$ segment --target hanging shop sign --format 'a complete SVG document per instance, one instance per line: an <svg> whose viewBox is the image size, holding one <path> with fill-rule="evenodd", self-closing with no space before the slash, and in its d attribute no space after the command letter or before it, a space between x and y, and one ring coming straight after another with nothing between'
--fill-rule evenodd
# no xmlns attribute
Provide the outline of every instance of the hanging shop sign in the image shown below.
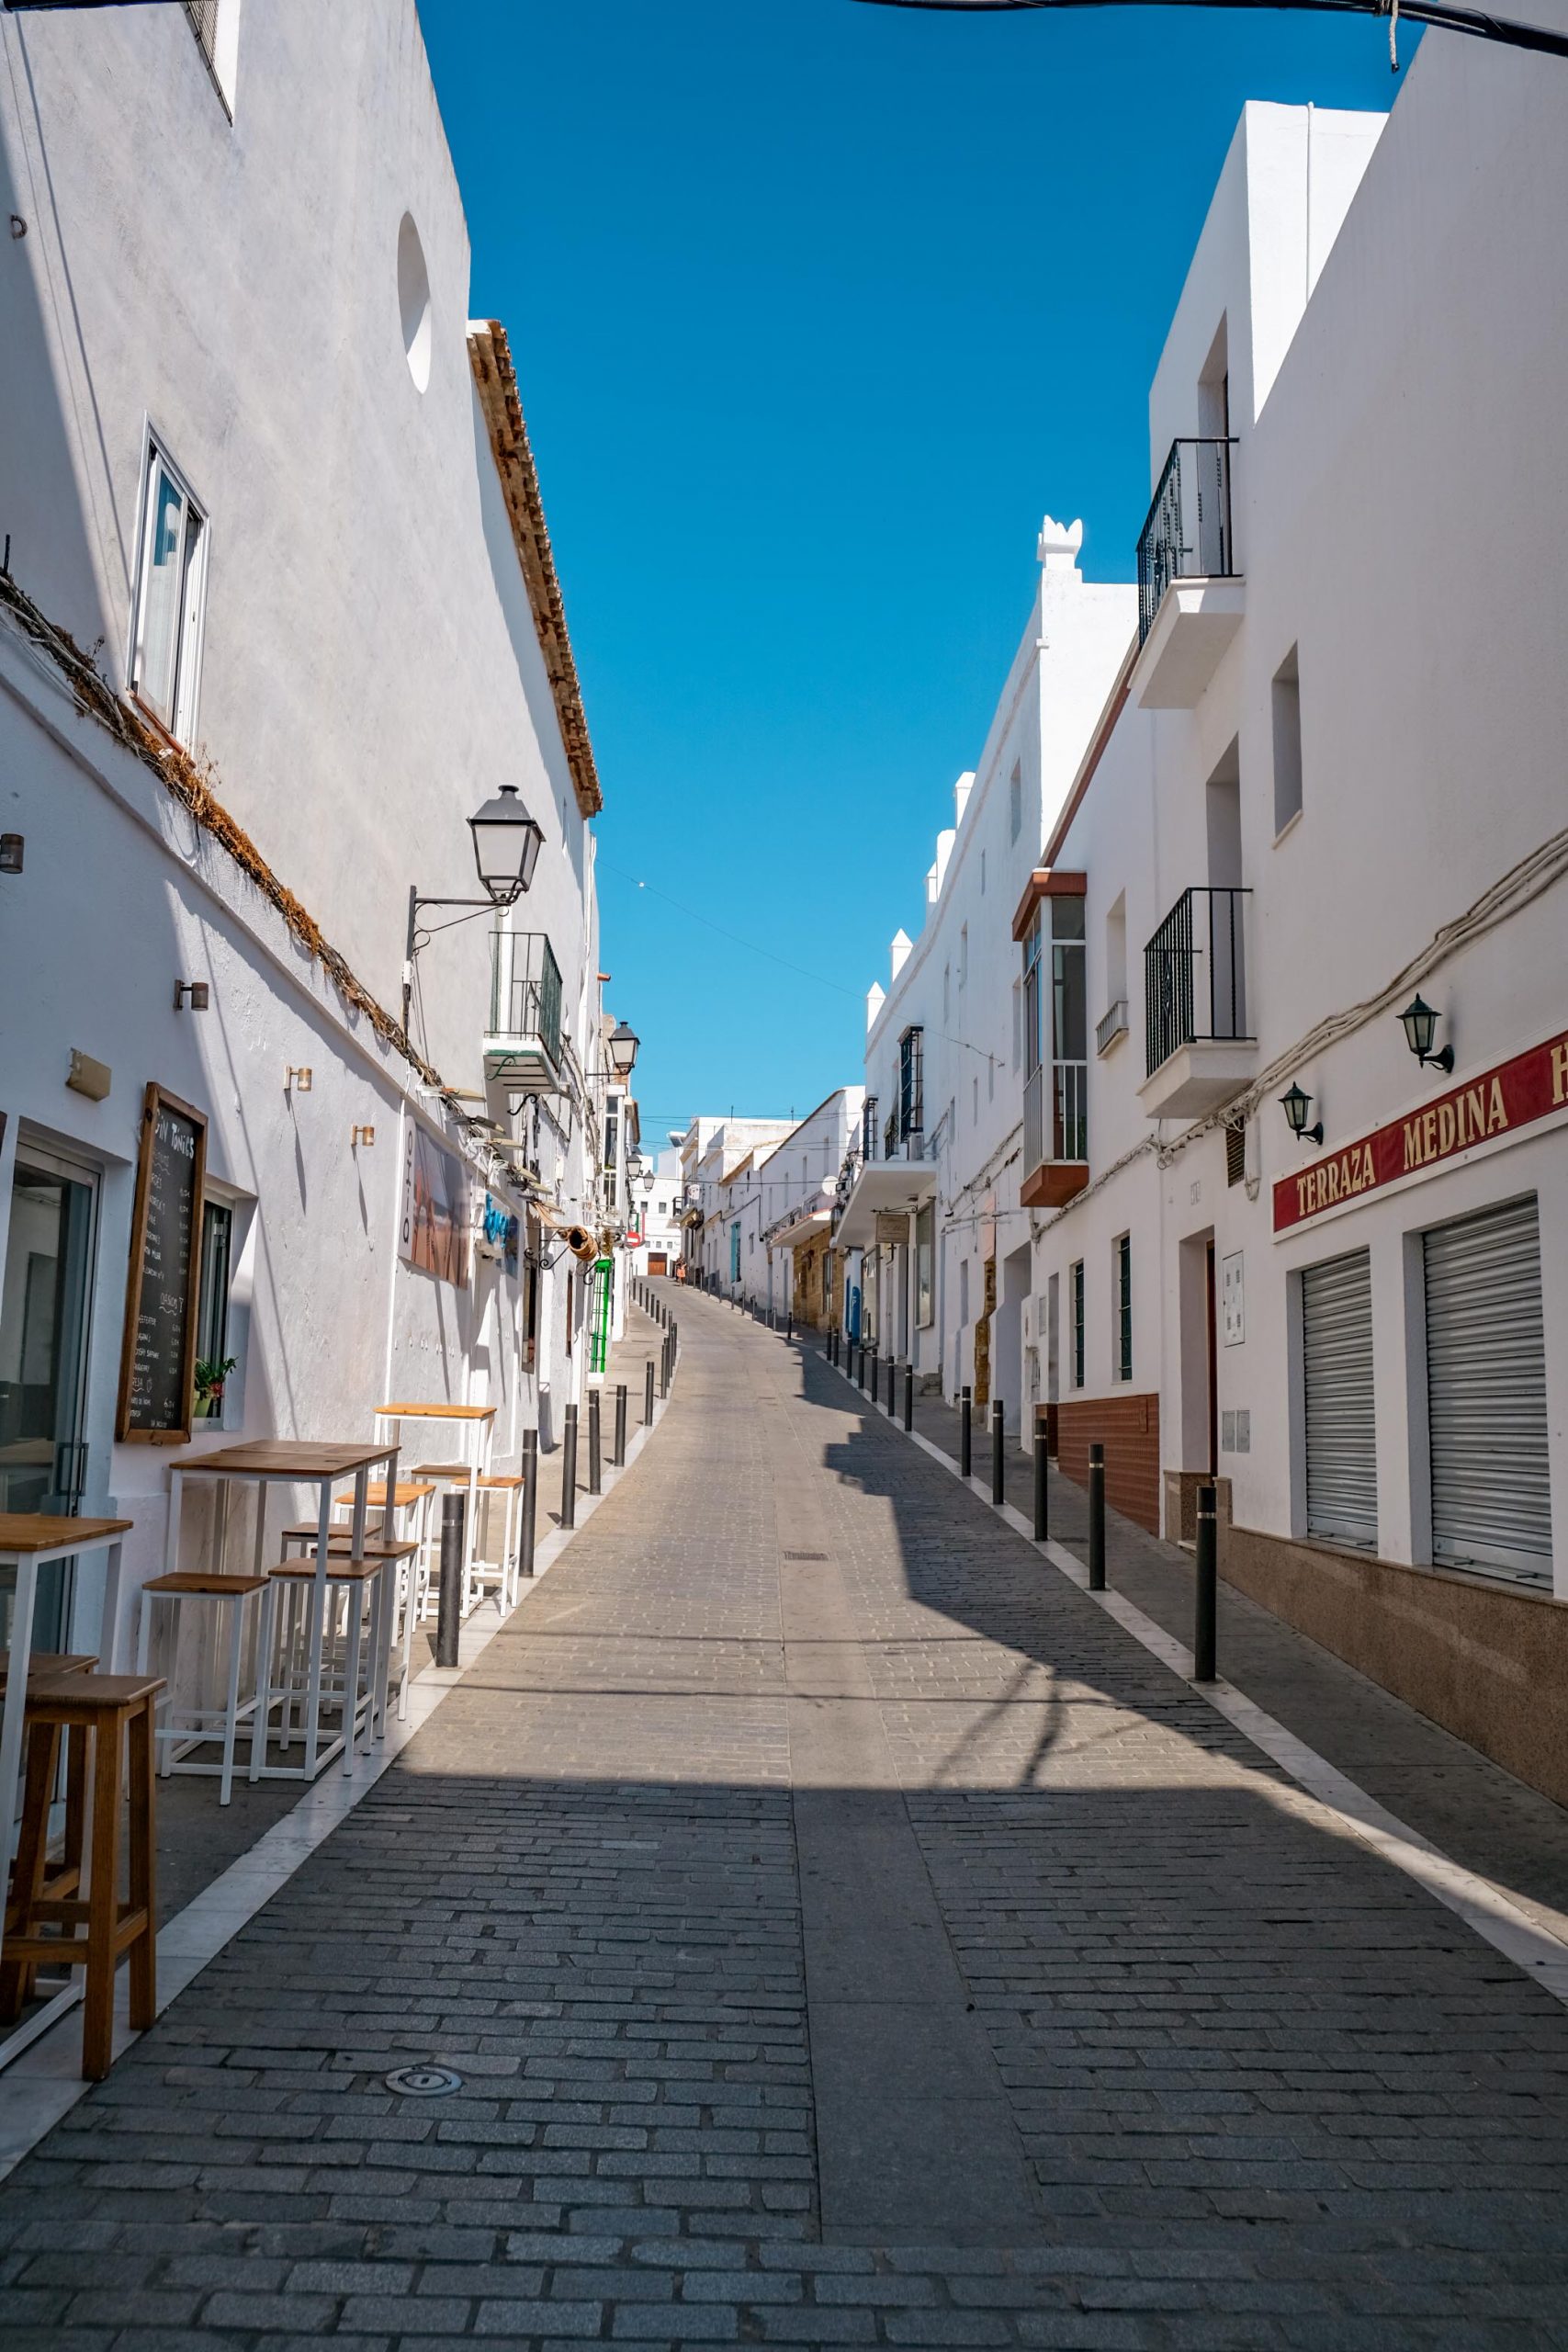
<svg viewBox="0 0 1568 2352"><path fill-rule="evenodd" d="M190 1438L198 1299L198 1264L207 1132L206 1116L152 1083L146 1087L132 1225L130 1259L117 1418L117 1438L123 1442L182 1443Z"/></svg>
<svg viewBox="0 0 1568 2352"><path fill-rule="evenodd" d="M490 1260L502 1261L508 1275L516 1276L519 1261L519 1218L486 1192L476 1238L476 1245L480 1254Z"/></svg>
<svg viewBox="0 0 1568 2352"><path fill-rule="evenodd" d="M1568 1033L1564 1033L1449 1091L1426 1106L1274 1182L1272 1227L1279 1233L1439 1164L1498 1136L1508 1135L1568 1107Z"/></svg>

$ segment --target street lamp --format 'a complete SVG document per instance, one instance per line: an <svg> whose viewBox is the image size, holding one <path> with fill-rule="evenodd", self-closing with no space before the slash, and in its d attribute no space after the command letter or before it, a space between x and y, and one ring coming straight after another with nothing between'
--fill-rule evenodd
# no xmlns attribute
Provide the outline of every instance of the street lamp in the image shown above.
<svg viewBox="0 0 1568 2352"><path fill-rule="evenodd" d="M1310 1126L1306 1123L1312 1099L1295 1081L1280 1100L1292 1132L1300 1141L1312 1141L1321 1146L1324 1140L1324 1130L1321 1121Z"/></svg>
<svg viewBox="0 0 1568 2352"><path fill-rule="evenodd" d="M1423 1067L1429 1062L1448 1074L1452 1072L1455 1057L1452 1043L1448 1043L1438 1051L1432 1048L1438 1016L1436 1010L1427 1005L1417 992L1411 1004L1399 1015L1410 1049Z"/></svg>
<svg viewBox="0 0 1568 2352"><path fill-rule="evenodd" d="M542 829L527 809L514 786L505 785L468 819L478 876L486 896L479 899L423 897L411 887L402 990L402 1029L407 1037L417 955L432 935L420 930L419 918L423 910L457 908L479 911L506 910L531 887L544 837Z"/></svg>
<svg viewBox="0 0 1568 2352"><path fill-rule="evenodd" d="M623 1020L617 1023L607 1042L606 1047L610 1067L615 1075L623 1079L629 1078L636 1062L640 1041L628 1023Z"/></svg>

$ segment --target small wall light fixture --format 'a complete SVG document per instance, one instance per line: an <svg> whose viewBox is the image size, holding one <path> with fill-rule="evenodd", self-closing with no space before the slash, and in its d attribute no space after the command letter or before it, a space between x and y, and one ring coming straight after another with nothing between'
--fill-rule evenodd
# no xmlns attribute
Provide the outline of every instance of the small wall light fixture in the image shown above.
<svg viewBox="0 0 1568 2352"><path fill-rule="evenodd" d="M1321 1121L1309 1126L1306 1120L1313 1100L1297 1083L1293 1083L1280 1100L1292 1132L1301 1141L1311 1141L1321 1146L1324 1140L1324 1130Z"/></svg>
<svg viewBox="0 0 1568 2352"><path fill-rule="evenodd" d="M203 982L181 982L176 983L174 1009L177 1012L187 1007L192 1012L204 1012L209 1009L209 984Z"/></svg>
<svg viewBox="0 0 1568 2352"><path fill-rule="evenodd" d="M25 837L18 832L6 831L0 834L0 875L19 875L23 872Z"/></svg>
<svg viewBox="0 0 1568 2352"><path fill-rule="evenodd" d="M351 1132L351 1147L355 1149L365 1147L373 1147L376 1139L376 1129L374 1125L355 1125Z"/></svg>
<svg viewBox="0 0 1568 2352"><path fill-rule="evenodd" d="M302 1093L311 1091L313 1083L313 1072L311 1068L288 1066L286 1069L286 1091Z"/></svg>
<svg viewBox="0 0 1568 2352"><path fill-rule="evenodd" d="M1433 1042L1439 1015L1435 1009L1427 1004L1418 993L1399 1016L1411 1051L1423 1066L1429 1064L1451 1074L1455 1057L1452 1043L1445 1044L1441 1049L1434 1050Z"/></svg>

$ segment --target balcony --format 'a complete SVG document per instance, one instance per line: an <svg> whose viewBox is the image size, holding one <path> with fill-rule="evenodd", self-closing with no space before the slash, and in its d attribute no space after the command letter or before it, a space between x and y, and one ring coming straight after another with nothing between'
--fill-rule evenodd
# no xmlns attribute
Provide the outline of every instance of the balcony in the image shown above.
<svg viewBox="0 0 1568 2352"><path fill-rule="evenodd" d="M1235 563L1231 492L1233 439L1186 439L1174 442L1138 544L1140 652L1132 674L1132 692L1141 707L1195 708L1238 629L1244 614L1244 588Z"/></svg>
<svg viewBox="0 0 1568 2352"><path fill-rule="evenodd" d="M1193 888L1183 893L1145 949L1146 1056L1147 1079L1139 1092L1148 1116L1199 1116L1225 1100L1251 1078L1257 1057L1247 1002L1245 909L1250 891L1237 888Z"/></svg>
<svg viewBox="0 0 1568 2352"><path fill-rule="evenodd" d="M1118 998L1100 1019L1096 1029L1096 1056L1103 1057L1122 1037L1129 1034L1129 1009L1125 998Z"/></svg>
<svg viewBox="0 0 1568 2352"><path fill-rule="evenodd" d="M1086 1187L1089 1180L1087 1140L1087 1062L1059 1060L1039 1066L1026 1081L1023 1110L1023 1178L1019 1197L1023 1207L1060 1207Z"/></svg>
<svg viewBox="0 0 1568 2352"><path fill-rule="evenodd" d="M491 939L491 994L489 1026L484 1038L485 1077L514 1092L547 1091L559 1085L563 1060L561 1024L561 976L547 936L498 930Z"/></svg>

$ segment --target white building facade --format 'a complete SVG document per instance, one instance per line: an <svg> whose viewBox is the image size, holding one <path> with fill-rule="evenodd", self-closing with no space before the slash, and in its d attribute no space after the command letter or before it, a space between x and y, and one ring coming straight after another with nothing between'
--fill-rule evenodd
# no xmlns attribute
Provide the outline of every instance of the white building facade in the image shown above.
<svg viewBox="0 0 1568 2352"><path fill-rule="evenodd" d="M468 234L412 0L369 9L283 9L221 0L210 43L182 7L0 17L0 209L14 217L0 300L0 503L11 540L0 596L0 825L8 836L0 948L0 1508L126 1515L132 1582L163 1566L167 1463L223 1436L368 1437L376 1406L396 1396L494 1406L493 1466L513 1466L525 1428L552 1442L582 1380L589 1264L604 1250L601 1093L589 1077L602 1023L592 821L601 799L509 349L498 325L469 322ZM468 819L511 786L543 836L527 893L499 913L480 888ZM200 1181L170 1226L178 1261L150 1271L143 1232L149 1137L199 1150ZM94 1593L58 1581L39 1639L96 1632ZM192 1366L232 1362L205 1393L193 1419Z"/></svg>
<svg viewBox="0 0 1568 2352"><path fill-rule="evenodd" d="M1557 550L1568 514L1568 474L1555 458L1551 376L1531 358L1568 325L1568 264L1549 227L1568 187L1560 106L1525 60L1428 40L1389 119L1249 106L1237 130L1168 335L1150 401L1154 507L1143 538L1141 631L1020 913L1021 978L1076 955L1097 1042L1077 1148L1040 1148L1031 1283L1060 1464L1080 1477L1089 1442L1105 1444L1110 1498L1148 1526L1190 1537L1198 1484L1218 1478L1222 1572L1250 1594L1559 1800L1568 1795L1568 1093L1565 589ZM1490 560L1469 560L1469 516L1483 529ZM1032 1055L1050 1063L1050 1017L1042 1012Z"/></svg>

